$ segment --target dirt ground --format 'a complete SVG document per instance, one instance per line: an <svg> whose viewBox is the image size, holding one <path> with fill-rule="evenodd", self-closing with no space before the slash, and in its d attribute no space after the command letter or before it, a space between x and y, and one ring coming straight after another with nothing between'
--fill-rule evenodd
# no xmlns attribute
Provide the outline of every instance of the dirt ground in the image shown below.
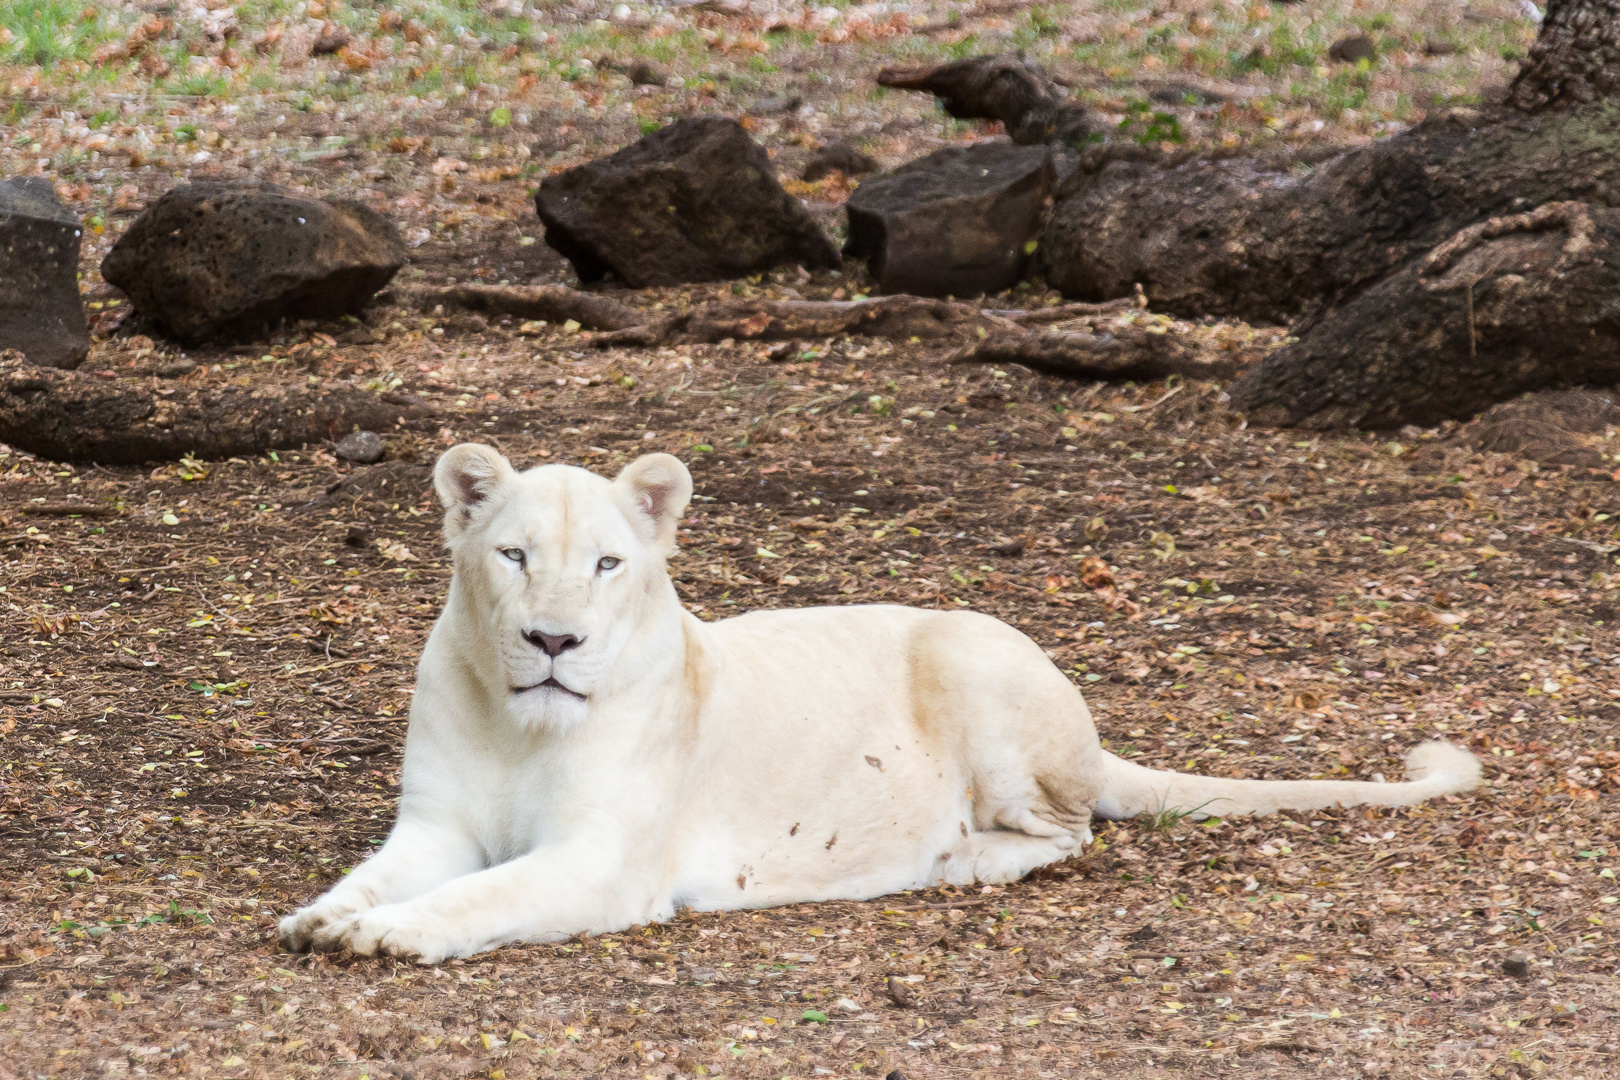
<svg viewBox="0 0 1620 1080"><path fill-rule="evenodd" d="M126 312L94 267L143 202L185 175L253 173L323 192L359 190L398 219L416 247L402 281L567 281L567 267L538 242L527 178L624 142L634 120L606 118L629 82L591 83L577 102L541 99L515 132L490 119L517 77L433 106L402 92L300 111L273 94L137 100L161 117L201 119L186 139L72 161L69 195L89 221L84 285L97 323L89 370L178 372L185 381L346 380L416 394L433 411L390 432L388 461L357 468L317 446L259 458L118 469L63 466L0 450L0 1077L866 1077L1620 1077L1620 823L1620 558L1614 494L1620 458L1612 409L1573 432L1529 406L1462 427L1347 437L1248 429L1213 383L1102 385L946 363L941 348L864 339L602 351L572 329L377 304L361 323L289 327L272 342L181 352ZM436 968L277 951L273 927L383 840L390 822L416 658L447 585L428 468L438 451L468 438L492 442L521 463L572 462L609 473L640 452L668 450L691 464L698 490L672 565L683 600L706 619L772 606L883 601L989 611L1028 632L1086 692L1107 747L1147 765L1233 776L1399 778L1405 751L1437 734L1468 745L1486 764L1479 791L1403 811L1334 811L1198 824L1168 820L1104 824L1085 855L1013 886L711 915L558 945L514 947ZM806 113L757 123L789 178L811 144L847 126L889 157L988 132L942 121L925 101L892 95L845 110L860 66L902 46L881 35L851 47ZM65 152L82 96L128 86L67 90L38 67L0 155L11 172ZM867 283L854 271L615 295L647 310L720 296L857 296ZM1502 73L1504 60L1475 46L1439 73L1378 68L1400 92L1444 76L1471 92ZM1177 328L1242 357L1258 354L1280 331L1214 325ZM1270 101L1311 72L1243 74ZM1280 113L1257 110L1217 120L1258 139ZM830 224L847 186L802 191ZM797 84L786 62L748 86L753 96ZM710 67L747 71L750 58L708 44ZM1326 130L1353 139L1375 121L1337 113ZM994 303L1036 307L1056 299L1031 286ZM681 107L722 107L693 81Z"/></svg>

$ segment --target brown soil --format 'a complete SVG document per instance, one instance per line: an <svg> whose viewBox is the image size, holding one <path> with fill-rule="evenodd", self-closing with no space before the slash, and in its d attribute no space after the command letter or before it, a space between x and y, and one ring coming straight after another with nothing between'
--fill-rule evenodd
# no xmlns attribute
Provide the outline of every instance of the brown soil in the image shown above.
<svg viewBox="0 0 1620 1080"><path fill-rule="evenodd" d="M1620 1073L1615 952L1620 766L1613 427L1583 436L1581 463L1559 466L1414 429L1390 441L1252 430L1224 409L1221 386L1197 381L1108 386L943 360L951 346L844 339L598 350L567 329L483 314L379 307L360 325L291 327L269 344L178 354L117 307L97 307L89 371L173 376L190 386L349 380L419 397L435 410L389 431L390 461L350 468L321 446L263 458L111 468L0 458L0 1077L809 1077L1550 1076L1591 1080ZM1012 887L712 915L556 946L519 946L437 969L276 951L275 918L308 901L382 840L390 823L414 665L448 577L426 467L448 444L488 440L523 462L573 462L610 472L641 451L673 451L693 466L698 492L674 567L684 599L705 618L768 606L881 601L978 608L1021 626L1085 689L1110 748L1148 764L1250 777L1397 777L1405 750L1436 733L1467 743L1487 764L1480 792L1405 811L1334 811L1196 826L1171 822L1106 824L1086 856ZM524 185L493 169L430 175L434 155L473 154L446 117L433 154L259 159L257 174L327 192L377 170L376 196L420 243L399 284L562 283L566 267L541 243ZM732 286L608 293L645 311L719 299L847 298L863 288L856 275L787 273ZM114 300L93 269L137 205L174 182L169 169L108 170L82 211L106 210L108 234L85 239L92 303ZM589 124L567 145L573 161L624 142L620 127ZM1199 329L1234 352L1257 340L1245 327ZM326 121L289 109L285 131L324 138ZM1092 589L1099 580L1091 555L1112 565L1119 594ZM993 306L1027 308L1056 298L1027 289ZM789 176L810 150L794 145L777 162Z"/></svg>
<svg viewBox="0 0 1620 1080"><path fill-rule="evenodd" d="M266 371L392 378L439 410L390 434L394 461L351 469L323 450L149 469L68 468L12 452L0 472L0 833L8 858L0 920L0 1076L672 1076L946 1076L1485 1075L1608 1076L1617 1068L1613 940L1619 752L1609 478L1604 468L1552 467L1417 435L1431 476L1413 473L1414 447L1241 429L1214 384L1078 385L1018 370L942 365L940 349L863 340L598 352L552 326L532 338L479 316L458 315L420 331L414 312L384 308L369 319L383 344L335 344L342 327L312 328L256 357L192 351L198 382ZM1337 811L1215 824L1115 823L1083 858L1012 887L706 916L558 946L516 947L437 969L276 952L274 918L311 898L386 835L416 656L446 584L426 462L462 439L487 439L523 462L574 462L609 472L640 451L671 450L692 464L699 491L674 566L684 599L705 618L776 605L884 601L985 609L1025 629L1085 688L1111 748L1157 766L1266 777L1397 775L1406 748L1440 732L1483 755L1489 783L1476 794L1405 811ZM1138 618L1080 582L1080 558L1103 556ZM117 364L126 343L100 341L91 363ZM841 285L832 277L800 287L816 298ZM895 1004L886 980L911 979Z"/></svg>

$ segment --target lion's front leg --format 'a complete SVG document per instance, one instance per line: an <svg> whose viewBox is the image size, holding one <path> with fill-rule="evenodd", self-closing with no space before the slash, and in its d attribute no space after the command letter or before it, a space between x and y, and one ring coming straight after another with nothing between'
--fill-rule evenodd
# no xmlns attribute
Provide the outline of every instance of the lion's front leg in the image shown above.
<svg viewBox="0 0 1620 1080"><path fill-rule="evenodd" d="M457 877L478 871L483 858L470 838L454 830L401 819L382 848L313 903L282 919L279 929L281 946L293 952L336 947L332 932L366 911L418 897Z"/></svg>
<svg viewBox="0 0 1620 1080"><path fill-rule="evenodd" d="M550 845L507 863L456 879L416 899L380 906L356 915L333 931L336 942L362 955L395 955L431 965L449 957L470 955L513 941L560 940L582 932L608 932L669 915L659 909L659 882L654 871L628 867L622 844L597 840L577 840Z"/></svg>

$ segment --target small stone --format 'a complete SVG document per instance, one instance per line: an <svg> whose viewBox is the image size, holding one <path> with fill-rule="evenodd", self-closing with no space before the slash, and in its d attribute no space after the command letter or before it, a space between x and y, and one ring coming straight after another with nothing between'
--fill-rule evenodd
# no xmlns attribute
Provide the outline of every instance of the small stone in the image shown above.
<svg viewBox="0 0 1620 1080"><path fill-rule="evenodd" d="M1336 41L1329 49L1328 55L1331 60L1346 63L1356 63L1362 60L1372 61L1377 55L1376 44L1372 38L1366 35L1356 35Z"/></svg>
<svg viewBox="0 0 1620 1080"><path fill-rule="evenodd" d="M359 430L349 433L337 442L334 452L338 458L360 464L371 464L380 461L385 449L384 441L380 435L371 431Z"/></svg>
<svg viewBox="0 0 1620 1080"><path fill-rule="evenodd" d="M1505 974L1516 979L1528 978L1530 971L1529 961L1525 957L1513 956L1505 959L1502 964L1502 969Z"/></svg>
<svg viewBox="0 0 1620 1080"><path fill-rule="evenodd" d="M351 40L351 36L347 29L336 23L328 21L322 26L320 34L311 47L312 55L327 55L336 53L349 44Z"/></svg>
<svg viewBox="0 0 1620 1080"><path fill-rule="evenodd" d="M198 366L196 362L189 359L182 359L163 364L156 368L155 374L162 378L177 378L195 371Z"/></svg>
<svg viewBox="0 0 1620 1080"><path fill-rule="evenodd" d="M0 182L0 349L17 349L34 365L68 369L76 368L88 356L88 329L77 281L82 230L78 218L61 203L49 178L27 177Z"/></svg>

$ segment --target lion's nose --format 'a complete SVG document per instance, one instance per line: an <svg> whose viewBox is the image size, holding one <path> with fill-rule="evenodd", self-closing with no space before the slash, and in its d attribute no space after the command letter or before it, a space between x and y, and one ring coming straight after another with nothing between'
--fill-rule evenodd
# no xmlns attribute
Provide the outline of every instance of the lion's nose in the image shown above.
<svg viewBox="0 0 1620 1080"><path fill-rule="evenodd" d="M523 632L523 637L531 644L540 649L549 657L557 657L563 652L582 644L583 639L570 634L556 635L533 630Z"/></svg>

